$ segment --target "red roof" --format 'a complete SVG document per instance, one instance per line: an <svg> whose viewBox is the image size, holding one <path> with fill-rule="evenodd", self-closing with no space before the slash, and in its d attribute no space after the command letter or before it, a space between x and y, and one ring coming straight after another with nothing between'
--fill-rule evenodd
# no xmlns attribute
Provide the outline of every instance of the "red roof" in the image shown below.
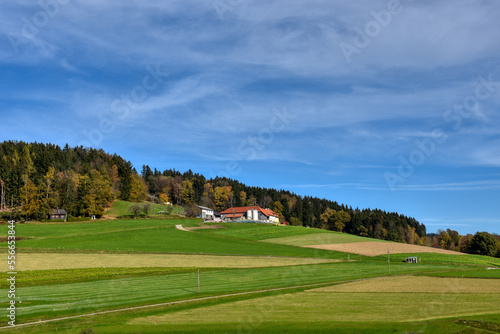
<svg viewBox="0 0 500 334"><path fill-rule="evenodd" d="M239 218L243 216L243 214L227 214L226 217L229 218Z"/></svg>
<svg viewBox="0 0 500 334"><path fill-rule="evenodd" d="M248 212L246 211L253 210L257 210L259 211L268 217L271 216L278 217L279 215L271 210L269 209L263 209L257 206L247 206L245 207L233 207L228 209L221 212L221 214L225 214L229 216L226 217L231 217L228 215L233 214L244 214Z"/></svg>
<svg viewBox="0 0 500 334"><path fill-rule="evenodd" d="M269 217L270 216L279 217L279 214L276 213L269 209L262 209L263 214Z"/></svg>
<svg viewBox="0 0 500 334"><path fill-rule="evenodd" d="M260 207L256 206L249 206L247 207L233 207L228 209L221 212L221 214L240 213L247 213L248 210L253 210L255 209L261 211L259 210L263 210Z"/></svg>

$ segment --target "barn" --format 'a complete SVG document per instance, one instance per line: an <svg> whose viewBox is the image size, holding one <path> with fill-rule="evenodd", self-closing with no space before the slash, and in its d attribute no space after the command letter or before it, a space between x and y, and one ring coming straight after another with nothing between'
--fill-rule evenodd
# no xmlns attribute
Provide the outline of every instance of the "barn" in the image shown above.
<svg viewBox="0 0 500 334"><path fill-rule="evenodd" d="M49 215L49 219L53 220L54 219L62 219L65 221L67 221L67 211L63 209L54 209L53 211L52 209Z"/></svg>
<svg viewBox="0 0 500 334"><path fill-rule="evenodd" d="M224 221L253 221L273 223L279 223L279 214L276 213L269 209L263 209L258 206L249 206L245 207L232 207L228 209L221 212L221 219Z"/></svg>

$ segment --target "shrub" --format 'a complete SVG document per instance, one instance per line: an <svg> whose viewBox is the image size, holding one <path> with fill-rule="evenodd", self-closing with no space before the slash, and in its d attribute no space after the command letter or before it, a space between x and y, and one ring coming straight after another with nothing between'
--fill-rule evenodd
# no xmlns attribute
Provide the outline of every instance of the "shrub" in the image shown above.
<svg viewBox="0 0 500 334"><path fill-rule="evenodd" d="M128 211L131 212L134 217L134 218L138 216L143 209L139 204L133 204L129 206Z"/></svg>
<svg viewBox="0 0 500 334"><path fill-rule="evenodd" d="M147 217L151 210L151 204L149 203L145 203L142 208L143 214L144 212L145 217Z"/></svg>

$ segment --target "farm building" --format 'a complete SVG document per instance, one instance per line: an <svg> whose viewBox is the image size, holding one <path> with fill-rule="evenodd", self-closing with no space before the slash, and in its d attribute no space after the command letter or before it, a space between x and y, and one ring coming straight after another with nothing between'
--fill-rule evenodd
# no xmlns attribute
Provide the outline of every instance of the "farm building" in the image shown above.
<svg viewBox="0 0 500 334"><path fill-rule="evenodd" d="M63 209L54 209L53 211L52 209L49 215L49 219L65 219L63 220L67 221L67 211Z"/></svg>
<svg viewBox="0 0 500 334"><path fill-rule="evenodd" d="M201 217L199 218L208 219L214 219L215 217L215 213L213 209L207 207L201 206L198 205L198 207L201 211Z"/></svg>
<svg viewBox="0 0 500 334"><path fill-rule="evenodd" d="M279 223L279 214L276 213L269 209L263 209L257 206L250 206L248 207L233 207L221 212L221 219L227 221L243 221L241 220L257 221L273 223Z"/></svg>

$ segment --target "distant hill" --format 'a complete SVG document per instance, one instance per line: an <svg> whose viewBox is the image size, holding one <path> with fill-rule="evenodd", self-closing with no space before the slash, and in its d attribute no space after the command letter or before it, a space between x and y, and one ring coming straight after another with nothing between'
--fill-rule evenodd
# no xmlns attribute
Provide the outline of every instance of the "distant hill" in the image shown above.
<svg viewBox="0 0 500 334"><path fill-rule="evenodd" d="M159 203L169 202L187 207L187 213L196 214L195 204L203 205L218 210L222 210L235 206L259 205L264 208L269 208L280 214L282 222L291 225L301 225L345 232L357 235L387 240L427 245L426 228L414 218L394 212L388 212L378 209L357 209L331 200L308 196L300 196L286 190L248 186L236 180L218 177L209 179L190 170L182 173L173 169L162 171L144 165L139 175L130 162L115 154L111 155L100 149L67 146L63 148L52 144L7 141L0 144L0 181L3 185L2 208L7 210L15 217L29 219L44 219L51 210L59 208L66 209L71 216L102 216L105 209L116 199L133 202L149 200Z"/></svg>
<svg viewBox="0 0 500 334"><path fill-rule="evenodd" d="M147 198L144 182L134 169L131 163L116 155L107 154L103 150L91 149L81 147L71 148L67 145L63 148L53 144L31 143L8 141L0 144L0 184L3 184L2 194L2 209L8 208L16 216L22 216L28 219L44 219L52 209L66 209L70 215L79 216L102 215L105 209L115 198L130 201L139 201Z"/></svg>

